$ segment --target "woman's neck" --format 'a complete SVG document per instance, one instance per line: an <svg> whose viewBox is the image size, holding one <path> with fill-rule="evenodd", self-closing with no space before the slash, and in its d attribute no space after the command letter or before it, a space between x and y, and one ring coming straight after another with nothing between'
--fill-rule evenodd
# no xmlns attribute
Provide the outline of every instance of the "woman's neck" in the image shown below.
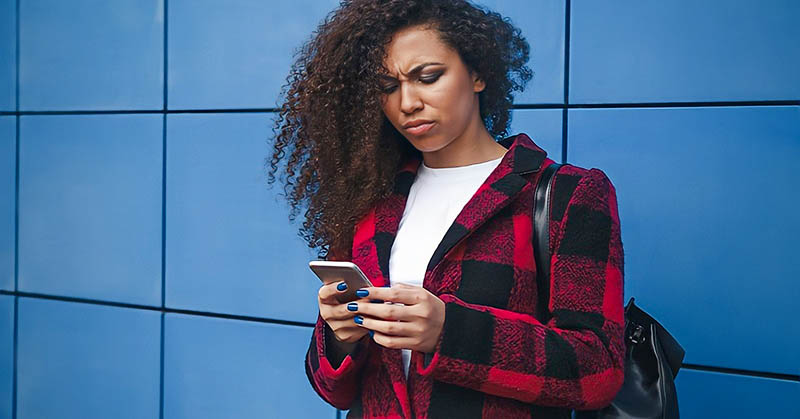
<svg viewBox="0 0 800 419"><path fill-rule="evenodd" d="M484 162L497 159L501 157L507 152L506 148L494 140L480 120L475 123L470 125L460 137L454 140L445 147L439 150L432 152L423 153L423 159L427 167L432 168L441 168L465 166Z"/></svg>

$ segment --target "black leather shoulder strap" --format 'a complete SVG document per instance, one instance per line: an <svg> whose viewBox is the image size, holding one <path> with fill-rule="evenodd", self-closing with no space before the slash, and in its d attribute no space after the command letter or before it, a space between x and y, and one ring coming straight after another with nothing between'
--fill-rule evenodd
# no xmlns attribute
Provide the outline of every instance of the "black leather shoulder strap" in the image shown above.
<svg viewBox="0 0 800 419"><path fill-rule="evenodd" d="M549 320L550 314L548 308L549 299L550 277L549 226L551 193L553 181L556 173L563 164L553 163L545 168L536 186L535 192L534 213L533 217L534 221L533 229L534 235L533 240L534 254L536 258L538 296L537 317L541 322L545 323Z"/></svg>

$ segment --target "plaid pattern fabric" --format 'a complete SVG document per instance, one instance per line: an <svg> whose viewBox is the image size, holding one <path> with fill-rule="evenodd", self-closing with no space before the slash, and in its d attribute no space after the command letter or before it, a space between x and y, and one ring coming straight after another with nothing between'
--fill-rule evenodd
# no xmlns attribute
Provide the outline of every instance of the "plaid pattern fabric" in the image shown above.
<svg viewBox="0 0 800 419"><path fill-rule="evenodd" d="M400 349L387 349L370 340L335 368L325 356L325 333L332 333L319 317L306 355L306 371L313 388L325 400L339 409L351 409L348 417L439 418L570 418L570 409L596 409L611 403L622 384L624 375L623 256L615 188L601 169L564 165L555 177L552 191L550 221L551 280L549 306L552 316L545 325L535 317L537 300L536 267L533 251L533 194L541 169L555 162L524 133L500 141L509 151L450 226L428 264L423 286L447 304L443 330L434 354L413 351L408 379L404 374ZM412 159L398 172L392 194L377 204L356 226L351 258L378 287L389 284L389 254L420 159Z"/></svg>

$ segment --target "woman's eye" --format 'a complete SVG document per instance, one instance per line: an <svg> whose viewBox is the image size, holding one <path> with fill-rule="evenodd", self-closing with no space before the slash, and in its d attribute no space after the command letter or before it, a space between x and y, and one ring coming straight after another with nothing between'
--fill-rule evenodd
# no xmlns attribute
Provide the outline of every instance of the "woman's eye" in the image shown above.
<svg viewBox="0 0 800 419"><path fill-rule="evenodd" d="M437 81L441 75L441 73L428 77L423 77L419 78L420 81L426 84L431 84ZM392 85L390 86L386 86L382 87L382 92L386 94L390 94L391 93L395 90L397 86L396 85Z"/></svg>
<svg viewBox="0 0 800 419"><path fill-rule="evenodd" d="M436 81L437 81L441 74L437 74L431 77L420 78L420 81L424 82L422 83L430 84L435 82Z"/></svg>

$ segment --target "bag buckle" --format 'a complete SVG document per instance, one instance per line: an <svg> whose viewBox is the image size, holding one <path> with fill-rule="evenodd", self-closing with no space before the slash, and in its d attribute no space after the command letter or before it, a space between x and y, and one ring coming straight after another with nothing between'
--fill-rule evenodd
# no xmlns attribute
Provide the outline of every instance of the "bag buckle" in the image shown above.
<svg viewBox="0 0 800 419"><path fill-rule="evenodd" d="M637 344L644 342L646 339L646 335L643 334L645 328L641 325L637 324L636 323L635 328L631 334L629 335L629 339L632 343Z"/></svg>

